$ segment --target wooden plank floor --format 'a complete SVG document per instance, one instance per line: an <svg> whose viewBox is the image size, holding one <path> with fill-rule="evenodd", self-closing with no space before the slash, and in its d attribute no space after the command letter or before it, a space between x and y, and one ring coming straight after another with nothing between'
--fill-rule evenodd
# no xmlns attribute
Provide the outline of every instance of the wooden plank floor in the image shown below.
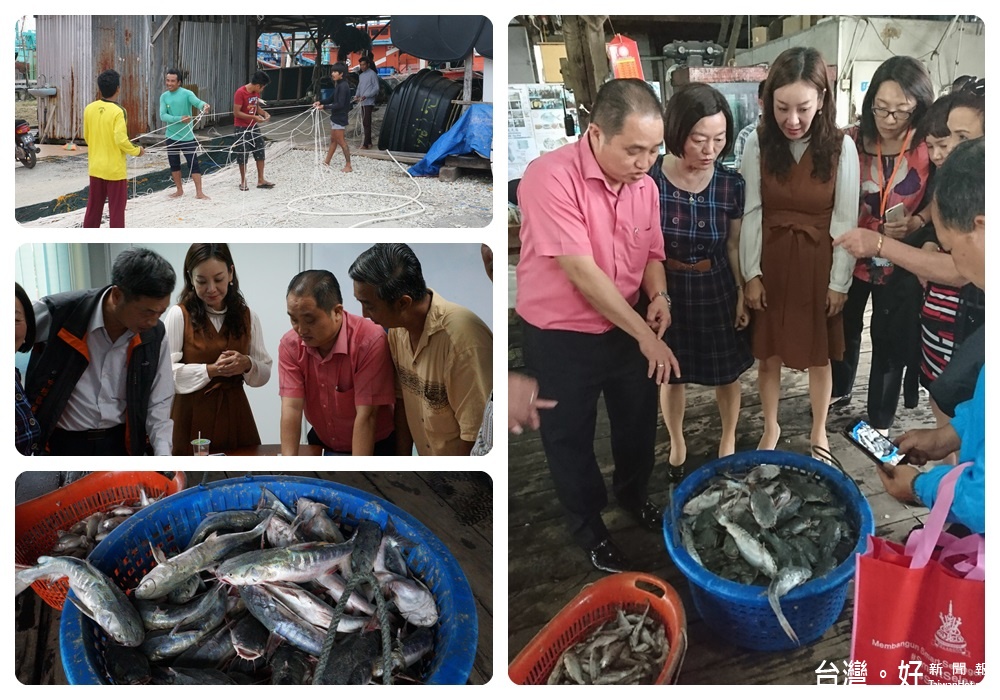
<svg viewBox="0 0 1000 700"><path fill-rule="evenodd" d="M509 661L587 584L602 577L573 542L565 527L537 432L509 438ZM640 570L657 575L676 589L681 596L688 619L689 647L678 681L687 684L816 684L816 669L824 660L840 665L847 660L850 648L853 583L849 587L847 604L836 623L816 643L792 652L766 653L746 651L714 635L696 615L686 580L671 562L661 535L643 530L613 502L609 486L612 469L608 420L601 404L594 448L612 500L603 517L617 543ZM874 513L877 535L898 539L904 536L927 511L903 506L885 493L873 464L840 434L853 418L864 414L870 351L867 329L853 402L848 408L831 412L828 422L831 448L868 499ZM716 457L719 423L713 388L689 387L685 428L690 470ZM779 416L783 431L779 449L808 454L811 421L806 373L784 370ZM755 368L742 376L742 406L737 434L737 450L755 450L764 424L756 384ZM666 504L669 483L667 471L669 440L661 418L656 443L656 466L650 485L650 498L657 504ZM908 428L935 426L925 393L916 409L904 409L902 396L892 437ZM519 348L511 346L510 357L516 362ZM510 338L518 337L517 329L511 328Z"/></svg>
<svg viewBox="0 0 1000 700"><path fill-rule="evenodd" d="M493 672L493 488L491 478L483 472L340 472L266 471L254 470L254 474L282 474L325 479L362 490L385 499L410 514L434 533L451 552L467 577L475 599L478 618L478 644L469 684L483 684L491 679ZM66 684L58 649L59 613L48 606L30 589L16 597L15 667L18 680L25 684ZM187 472L188 485L246 475L247 471Z"/></svg>

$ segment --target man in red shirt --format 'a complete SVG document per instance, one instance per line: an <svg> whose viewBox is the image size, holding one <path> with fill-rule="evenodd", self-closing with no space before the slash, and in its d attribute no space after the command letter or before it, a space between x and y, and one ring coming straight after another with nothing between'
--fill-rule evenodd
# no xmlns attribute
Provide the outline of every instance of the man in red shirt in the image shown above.
<svg viewBox="0 0 1000 700"><path fill-rule="evenodd" d="M267 74L262 71L256 71L249 83L239 88L234 95L234 132L236 139L233 148L238 164L241 178L240 190L245 192L249 189L246 183L246 163L248 155L252 153L256 164L258 180L257 187L264 189L274 188L274 183L264 180L265 146L258 124L271 120L271 115L260 106L260 94L269 81Z"/></svg>
<svg viewBox="0 0 1000 700"><path fill-rule="evenodd" d="M549 468L572 535L598 570L621 571L631 568L611 538L601 516L608 497L593 445L599 396L603 393L611 428L611 447L615 464L614 489L618 503L650 531L661 528L661 510L647 500L648 482L653 468L657 410L657 385L667 380L671 371L680 376L675 356L661 338L670 321L657 187L647 173L656 159L663 136L662 110L656 94L642 80L612 80L601 88L591 110L591 123L581 140L536 158L527 168L518 190L522 217L520 261L518 265L516 311L524 322L524 354L526 369L538 379L538 394L558 403L541 414L540 433ZM649 299L648 308L640 307L640 290Z"/></svg>
<svg viewBox="0 0 1000 700"><path fill-rule="evenodd" d="M341 290L335 276L327 270L308 270L295 275L288 286L286 305L292 328L279 342L279 394L281 398L281 450L283 455L298 455L303 411L312 428L307 437L309 444L321 446L329 452L358 455L395 455L394 417L395 395L395 372L385 331L367 319L350 314L343 310Z"/></svg>

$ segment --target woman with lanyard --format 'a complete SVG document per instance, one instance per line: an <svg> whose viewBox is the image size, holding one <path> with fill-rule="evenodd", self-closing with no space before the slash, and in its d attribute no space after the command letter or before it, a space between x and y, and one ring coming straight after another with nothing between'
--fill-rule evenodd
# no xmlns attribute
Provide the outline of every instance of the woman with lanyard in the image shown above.
<svg viewBox="0 0 1000 700"><path fill-rule="evenodd" d="M861 171L861 185L859 227L880 231L884 236L900 239L929 222L929 207L923 204L930 171L930 164L926 143L913 137L921 119L934 98L930 77L922 64L910 56L895 56L882 63L874 73L863 102L860 124L849 130L857 146ZM872 299L872 326L880 325L879 317L889 318L893 312L886 291L886 285L894 271L893 264L876 253L875 257L858 259L844 312L845 351L843 361L833 363L833 406L849 404L858 365L865 310L870 295ZM903 363L894 360L890 338L873 334L867 410L869 423L886 434L894 419L902 379Z"/></svg>

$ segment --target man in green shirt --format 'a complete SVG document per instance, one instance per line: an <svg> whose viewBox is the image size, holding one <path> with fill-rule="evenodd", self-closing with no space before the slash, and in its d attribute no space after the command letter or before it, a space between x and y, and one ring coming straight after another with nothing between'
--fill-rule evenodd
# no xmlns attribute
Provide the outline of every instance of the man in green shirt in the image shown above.
<svg viewBox="0 0 1000 700"><path fill-rule="evenodd" d="M160 118L166 125L166 144L171 173L176 189L170 197L179 197L183 195L183 189L181 173L181 154L187 159L191 179L194 181L197 199L210 199L203 193L201 174L196 155L197 146L192 127L192 108L207 112L211 106L197 97L192 91L181 87L181 75L178 69L172 68L167 71L165 81L167 90L160 97Z"/></svg>

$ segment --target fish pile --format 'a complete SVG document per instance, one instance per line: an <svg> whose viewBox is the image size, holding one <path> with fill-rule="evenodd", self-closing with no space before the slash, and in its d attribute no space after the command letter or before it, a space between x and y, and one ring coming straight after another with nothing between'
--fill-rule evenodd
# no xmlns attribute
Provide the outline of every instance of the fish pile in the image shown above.
<svg viewBox="0 0 1000 700"><path fill-rule="evenodd" d="M380 678L388 682L418 680L430 665L438 619L437 603L428 587L409 570L405 552L417 545L398 534L390 518L384 528L369 519L353 524L331 518L329 506L299 497L293 511L264 487L256 510L236 510L207 514L183 550L169 557L150 542L155 565L128 596L107 576L87 562L73 557L40 557L37 567L16 567L17 593L36 580L67 577L76 597L67 597L110 636L103 661L110 678L118 684L305 684L366 684ZM391 636L389 657L383 655L383 630ZM328 634L337 617L333 639Z"/></svg>
<svg viewBox="0 0 1000 700"><path fill-rule="evenodd" d="M719 474L709 481L706 488L685 503L678 524L684 549L697 563L719 576L741 584L766 586L769 603L786 635L798 646L799 639L780 608L780 598L798 585L828 574L849 557L857 542L856 529L847 513L847 507L821 477L771 464L761 464L739 475Z"/></svg>
<svg viewBox="0 0 1000 700"><path fill-rule="evenodd" d="M65 556L85 559L93 549L127 518L160 498L149 498L140 485L140 499L132 503L122 503L105 511L99 511L87 516L66 530L57 530L57 540L50 551L51 556Z"/></svg>
<svg viewBox="0 0 1000 700"><path fill-rule="evenodd" d="M670 648L664 625L650 617L648 605L644 612L627 614L621 609L616 610L616 617L599 625L587 637L566 650L559 658L547 680L547 685L633 685L654 683L662 671Z"/></svg>

